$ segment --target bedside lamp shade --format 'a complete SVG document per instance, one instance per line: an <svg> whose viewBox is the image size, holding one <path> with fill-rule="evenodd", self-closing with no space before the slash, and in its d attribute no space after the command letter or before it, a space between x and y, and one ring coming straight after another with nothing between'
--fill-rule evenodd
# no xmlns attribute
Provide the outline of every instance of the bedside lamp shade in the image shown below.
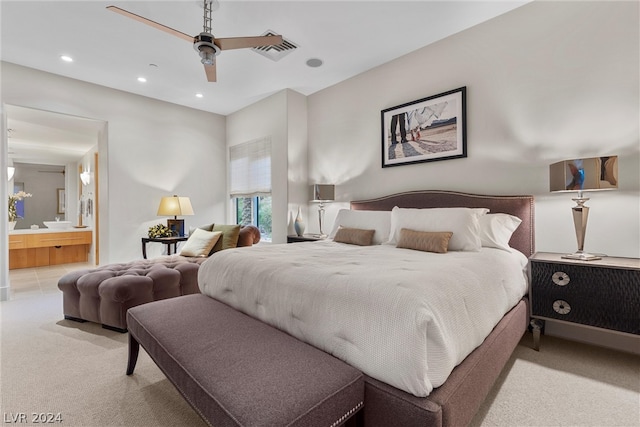
<svg viewBox="0 0 640 427"><path fill-rule="evenodd" d="M333 201L335 197L335 185L330 185L316 184L311 186L311 201L314 202L320 202L320 203L329 201Z"/></svg>
<svg viewBox="0 0 640 427"><path fill-rule="evenodd" d="M188 197L179 197L175 195L171 197L162 197L157 213L158 216L174 216L174 220L179 215L194 215L194 212Z"/></svg>
<svg viewBox="0 0 640 427"><path fill-rule="evenodd" d="M173 216L174 220L168 218L167 222L168 228L172 230L177 236L184 236L184 220L176 218L178 215L183 216L194 215L194 212L188 197L179 197L175 195L168 197L162 197L160 204L157 211L157 216Z"/></svg>
<svg viewBox="0 0 640 427"><path fill-rule="evenodd" d="M572 199L577 204L572 209L578 248L577 252L563 256L563 258L587 261L591 260L600 259L600 257L583 252L589 208L583 204L590 199L583 196L583 191L613 190L618 188L618 165L617 156L589 158L567 160L551 164L549 168L550 178L550 192L558 192L577 191L577 197Z"/></svg>
<svg viewBox="0 0 640 427"><path fill-rule="evenodd" d="M610 156L608 157L602 157L578 159L567 160L555 163L550 166L550 192L571 191L592 191L618 189L618 166L617 156Z"/></svg>

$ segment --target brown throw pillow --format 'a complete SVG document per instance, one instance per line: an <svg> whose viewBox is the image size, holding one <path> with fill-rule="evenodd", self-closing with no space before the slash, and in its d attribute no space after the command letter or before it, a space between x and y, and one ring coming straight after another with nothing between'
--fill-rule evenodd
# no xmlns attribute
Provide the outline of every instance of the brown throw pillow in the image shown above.
<svg viewBox="0 0 640 427"><path fill-rule="evenodd" d="M402 228L400 232L400 237L396 248L404 248L422 251L438 253L446 253L448 248L449 241L453 234L452 232L434 232L418 231Z"/></svg>
<svg viewBox="0 0 640 427"><path fill-rule="evenodd" d="M226 249L233 248L237 247L240 229L240 225L222 225L215 224L212 231L218 231L222 232L222 235L211 251L213 253Z"/></svg>
<svg viewBox="0 0 640 427"><path fill-rule="evenodd" d="M363 246L367 246L371 245L375 231L374 229L369 230L365 229L348 228L344 227L339 227L334 238L334 241L337 242L358 245Z"/></svg>

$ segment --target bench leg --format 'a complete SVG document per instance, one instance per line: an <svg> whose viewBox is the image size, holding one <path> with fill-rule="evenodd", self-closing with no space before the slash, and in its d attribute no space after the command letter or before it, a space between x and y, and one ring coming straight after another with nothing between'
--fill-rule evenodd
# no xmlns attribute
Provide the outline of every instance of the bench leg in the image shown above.
<svg viewBox="0 0 640 427"><path fill-rule="evenodd" d="M64 315L64 319L74 321L79 323L83 323L87 322L86 320L70 316L66 315Z"/></svg>
<svg viewBox="0 0 640 427"><path fill-rule="evenodd" d="M128 363L127 368L126 375L130 375L133 374L137 360L139 352L139 344L135 338L129 332L129 346Z"/></svg>
<svg viewBox="0 0 640 427"><path fill-rule="evenodd" d="M121 333L126 333L128 330L125 328L120 328L113 326L102 324L102 328L105 329Z"/></svg>

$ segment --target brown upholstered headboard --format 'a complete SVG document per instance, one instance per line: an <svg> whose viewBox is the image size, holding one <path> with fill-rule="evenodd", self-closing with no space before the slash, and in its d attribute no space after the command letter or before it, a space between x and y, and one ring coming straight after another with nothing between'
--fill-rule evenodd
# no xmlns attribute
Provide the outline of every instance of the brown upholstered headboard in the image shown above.
<svg viewBox="0 0 640 427"><path fill-rule="evenodd" d="M523 221L511 237L510 246L517 249L528 257L535 252L534 229L534 196L523 195L511 196L502 196L480 195L449 191L423 190L400 193L369 200L351 201L351 210L392 210L394 206L405 208L467 207L472 208L489 208L491 213L507 213L518 217Z"/></svg>

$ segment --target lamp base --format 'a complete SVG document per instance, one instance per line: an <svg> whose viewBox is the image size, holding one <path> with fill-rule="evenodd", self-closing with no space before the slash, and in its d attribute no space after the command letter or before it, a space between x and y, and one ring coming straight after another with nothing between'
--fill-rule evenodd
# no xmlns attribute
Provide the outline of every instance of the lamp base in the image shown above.
<svg viewBox="0 0 640 427"><path fill-rule="evenodd" d="M167 226L172 232L174 236L182 237L185 236L184 231L185 233L184 226L184 220L182 219L168 219L167 222Z"/></svg>
<svg viewBox="0 0 640 427"><path fill-rule="evenodd" d="M323 233L317 234L312 233L310 234L306 234L309 236L320 239L324 239L328 237L327 235Z"/></svg>
<svg viewBox="0 0 640 427"><path fill-rule="evenodd" d="M561 258L566 259L580 260L585 261L598 260L602 259L601 257L580 251L577 252L572 254L568 254L561 256Z"/></svg>

